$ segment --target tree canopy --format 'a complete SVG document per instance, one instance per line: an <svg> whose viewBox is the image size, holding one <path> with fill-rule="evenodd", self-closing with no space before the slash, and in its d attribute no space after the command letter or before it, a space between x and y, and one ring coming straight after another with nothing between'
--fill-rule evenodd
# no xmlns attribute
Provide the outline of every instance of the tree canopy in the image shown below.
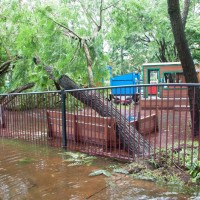
<svg viewBox="0 0 200 200"><path fill-rule="evenodd" d="M53 80L49 77L48 69L52 69L51 73L56 79L65 73L77 82L85 86L97 86L102 83L102 79L109 76L107 68L108 65L112 66L114 74L119 74L134 71L139 71L142 64L146 62L157 62L178 61L179 59L175 45L173 35L170 26L170 22L167 10L167 1L144 0L140 1L134 0L64 0L52 1L36 0L32 1L18 0L2 0L0 3L0 29L0 93L11 91L18 87L34 82L33 91L56 89ZM198 1L190 1L190 7L185 27L186 37L195 63L200 63L200 14L199 16L200 4ZM181 1L182 10L184 6L183 1Z"/></svg>

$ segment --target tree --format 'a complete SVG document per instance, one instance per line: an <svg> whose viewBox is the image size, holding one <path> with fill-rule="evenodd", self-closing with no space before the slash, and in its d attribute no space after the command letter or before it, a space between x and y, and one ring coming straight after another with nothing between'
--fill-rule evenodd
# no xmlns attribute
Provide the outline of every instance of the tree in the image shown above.
<svg viewBox="0 0 200 200"><path fill-rule="evenodd" d="M112 38L108 41L112 44L111 47L112 52L111 57L115 66L119 66L117 72L121 69L121 71L125 71L128 65L128 71L133 70L135 66L141 66L145 62L162 62L177 61L178 59L177 52L173 40L173 36L170 30L170 24L167 13L166 8L166 0L157 1L143 0L145 1L127 0L126 1L122 1L117 11L113 10L113 18L115 19L111 30L110 38Z"/></svg>
<svg viewBox="0 0 200 200"><path fill-rule="evenodd" d="M125 0L120 2L115 8L112 13L112 17L113 21L110 33L107 38L109 42L110 49L109 53L115 74L126 73L138 69L134 68L140 66L145 62L172 62L179 61L178 53L175 45L168 13L166 8L168 4L166 0L155 1L147 0L140 1L134 0ZM183 14L183 20L187 20L186 28L187 36L192 55L194 56L195 62L200 62L200 50L199 46L200 42L199 36L200 24L200 16L198 12L198 5L197 1L191 1L192 7L188 7L189 0L186 0L182 5L184 11ZM189 10L189 15L186 14Z"/></svg>
<svg viewBox="0 0 200 200"><path fill-rule="evenodd" d="M90 1L86 0L48 1L36 0L32 2L13 0L8 2L8 0L2 0L0 3L0 25L1 29L0 36L0 92L8 92L34 81L35 85L33 91L52 90L56 88L53 80L49 78L45 66L53 67L52 73L57 80L62 74L66 74L76 82L87 87L89 82L88 68L91 74L95 86L102 81L106 73L105 67L109 64L113 66L113 71L118 74L125 73L135 70L139 70L141 65L145 62L156 62L177 61L178 57L176 48L174 48L174 42L173 35L170 29L170 23L166 8L167 1L143 0L144 1L131 0L98 0ZM189 45L192 55L196 62L200 62L200 16L197 8L198 4L191 0L193 7L190 7L186 26L185 26ZM42 64L36 66L33 61L35 57L39 57ZM77 35L81 39L74 37L69 31Z"/></svg>
<svg viewBox="0 0 200 200"><path fill-rule="evenodd" d="M2 92L7 91L9 92L22 85L26 85L30 80L36 83L33 91L40 90L52 90L53 86L52 81L49 79L43 66L34 64L33 60L35 56L39 54L42 61L47 65L51 64L55 66L54 70L54 74L58 76L64 73L62 69L63 65L69 62L73 54L70 42L62 41L63 36L61 35L59 30L56 29L52 21L44 19L35 7L29 7L28 3L21 1L11 1L8 5L4 2L0 2L1 15L0 16L0 24L1 28L0 37L0 41L1 45L0 50L0 72L2 87L0 88ZM69 68L67 73L70 73ZM9 84L5 84L7 81Z"/></svg>
<svg viewBox="0 0 200 200"><path fill-rule="evenodd" d="M168 12L170 17L172 29L175 41L179 56L182 66L184 75L187 83L198 83L197 74L195 68L195 66L193 60L186 38L184 30L184 27L181 16L179 0L168 0ZM199 126L200 128L199 122L200 116L200 89L198 86L194 91L192 87L189 87L188 92L189 99L191 110L195 109L194 110L194 112L191 112L191 119L193 120L194 126L194 135L198 135L200 131Z"/></svg>
<svg viewBox="0 0 200 200"><path fill-rule="evenodd" d="M67 20L60 15L57 10L48 7L47 13L46 11L46 16L54 22L62 31L64 36L68 37L71 41L75 41L77 44L77 48L80 48L84 53L85 59L87 63L87 69L88 73L89 85L91 87L95 86L93 74L94 68L93 70L93 66L97 59L97 49L100 49L103 53L103 48L102 46L103 42L102 38L103 34L104 34L102 30L104 19L104 15L107 10L112 8L117 2L110 1L109 5L105 0L87 1L83 1L78 0L70 2L63 4L61 3L62 6L65 7L65 12L71 12L71 17L76 19L72 21L72 19ZM95 42L101 40L101 44L95 48ZM71 10L67 9L69 7L74 7ZM101 55L101 60L103 57Z"/></svg>
<svg viewBox="0 0 200 200"><path fill-rule="evenodd" d="M17 91L22 91L30 88L34 86L30 84L28 84L30 79L22 76L25 73L18 73L22 75L20 76L22 77L15 77L15 73L17 70L23 72L28 72L25 70L20 70L21 68L22 60L23 60L19 53L17 49L16 40L17 31L18 27L17 22L21 17L20 12L15 13L11 10L16 8L16 2L12 1L14 2L7 4L3 4L6 2L0 2L0 8L1 12L0 17L0 24L1 28L0 37L0 91L3 92L6 90L9 92L13 90L14 87ZM27 83L28 85L30 87L27 87ZM18 68L20 65L20 69ZM20 85L18 84L20 81Z"/></svg>

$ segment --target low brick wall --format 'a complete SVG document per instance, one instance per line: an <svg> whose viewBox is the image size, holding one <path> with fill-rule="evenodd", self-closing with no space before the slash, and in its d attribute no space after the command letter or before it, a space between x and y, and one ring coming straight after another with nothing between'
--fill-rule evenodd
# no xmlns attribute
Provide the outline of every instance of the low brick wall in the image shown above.
<svg viewBox="0 0 200 200"><path fill-rule="evenodd" d="M141 110L142 109L174 109L175 105L186 106L184 105L189 105L188 98L160 98L156 97L158 98L152 97L154 98L148 97L150 98L141 98L139 103L140 103Z"/></svg>
<svg viewBox="0 0 200 200"><path fill-rule="evenodd" d="M160 89L160 97L163 98L187 98L188 96L188 92L187 88L181 87L181 88L177 86L172 86L174 87L169 88L171 87Z"/></svg>
<svg viewBox="0 0 200 200"><path fill-rule="evenodd" d="M140 132L143 136L144 135L151 133L159 131L158 130L158 118L156 114L151 114L151 115L140 117L142 118L138 119L138 128L139 134Z"/></svg>
<svg viewBox="0 0 200 200"><path fill-rule="evenodd" d="M107 146L115 146L117 142L116 135L116 124L115 119L107 117L92 116L86 115L66 113L66 124L67 136L67 140L71 140L75 142L83 143L87 143L100 145ZM62 136L62 124L61 119L62 115L61 112L55 111L47 111L48 134L49 138L61 138Z"/></svg>
<svg viewBox="0 0 200 200"><path fill-rule="evenodd" d="M135 126L139 133L143 135L146 135L150 133L154 133L158 131L158 118L156 114L153 114L149 115L140 117L135 121L130 122L131 124L131 125Z"/></svg>

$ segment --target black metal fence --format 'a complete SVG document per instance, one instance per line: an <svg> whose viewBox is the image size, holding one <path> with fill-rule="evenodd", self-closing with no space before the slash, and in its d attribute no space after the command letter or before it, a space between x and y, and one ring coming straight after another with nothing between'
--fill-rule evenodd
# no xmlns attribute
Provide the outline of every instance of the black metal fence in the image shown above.
<svg viewBox="0 0 200 200"><path fill-rule="evenodd" d="M138 85L134 86L110 87L48 92L36 93L5 94L0 96L0 136L3 137L28 141L32 143L42 144L59 147L63 147L69 150L85 152L94 155L99 155L118 158L122 159L133 160L137 157L156 159L179 163L193 162L194 159L200 159L200 131L198 126L200 123L200 111L198 103L200 99L199 93L200 89L200 84L158 84L156 85ZM113 95L113 90L118 90L117 95ZM130 92L135 90L134 94Z"/></svg>

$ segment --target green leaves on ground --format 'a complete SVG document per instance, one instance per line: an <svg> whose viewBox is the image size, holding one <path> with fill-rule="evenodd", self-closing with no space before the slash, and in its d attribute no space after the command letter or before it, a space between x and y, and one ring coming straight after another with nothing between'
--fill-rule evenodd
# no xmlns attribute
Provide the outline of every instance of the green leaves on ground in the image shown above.
<svg viewBox="0 0 200 200"><path fill-rule="evenodd" d="M194 182L200 182L200 160L199 160L196 158L194 159L192 164L186 163L187 168L190 175L191 175L193 183Z"/></svg>
<svg viewBox="0 0 200 200"><path fill-rule="evenodd" d="M108 177L112 175L109 171L105 170L96 170L92 172L88 175L91 176L95 176L102 175L102 174Z"/></svg>
<svg viewBox="0 0 200 200"><path fill-rule="evenodd" d="M115 173L126 174L126 175L130 173L125 169L121 168L116 168L115 170L114 168L112 172L107 171L109 170L98 169L100 170L95 170L88 175L90 176L95 176L102 175L102 174L108 177Z"/></svg>
<svg viewBox="0 0 200 200"><path fill-rule="evenodd" d="M87 156L89 155L78 152L77 153L71 152L62 152L64 153L59 153L63 156L63 160L67 162L69 162L71 163L67 165L70 166L72 166L87 165L87 166L92 165L93 161L97 158L93 156Z"/></svg>
<svg viewBox="0 0 200 200"><path fill-rule="evenodd" d="M125 169L121 168L117 168L112 171L115 173L128 174L130 173Z"/></svg>

